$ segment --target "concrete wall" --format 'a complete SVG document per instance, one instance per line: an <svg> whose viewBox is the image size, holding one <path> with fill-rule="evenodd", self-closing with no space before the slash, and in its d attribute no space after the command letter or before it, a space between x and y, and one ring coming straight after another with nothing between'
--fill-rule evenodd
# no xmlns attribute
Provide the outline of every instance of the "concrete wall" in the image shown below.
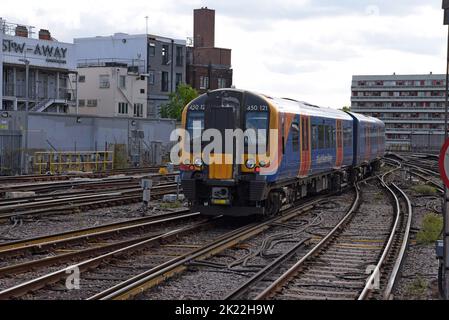
<svg viewBox="0 0 449 320"><path fill-rule="evenodd" d="M87 116L44 114L31 113L29 116L29 123L28 148L32 150L52 150L52 146L59 151L86 151L105 150L105 144L128 144L129 138L133 130L140 130L144 132L143 145L147 144L150 145L152 141L161 141L164 146L170 144L169 138L171 133L175 128L175 121L167 120L134 119L118 118L107 118Z"/></svg>

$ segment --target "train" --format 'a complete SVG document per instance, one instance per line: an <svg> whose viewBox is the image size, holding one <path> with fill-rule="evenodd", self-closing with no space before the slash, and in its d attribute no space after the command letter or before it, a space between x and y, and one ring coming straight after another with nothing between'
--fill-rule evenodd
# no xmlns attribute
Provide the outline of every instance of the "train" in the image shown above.
<svg viewBox="0 0 449 320"><path fill-rule="evenodd" d="M287 98L277 98L249 91L234 89L218 89L206 93L193 100L182 110L182 127L186 133L184 137L179 137L180 145L180 176L182 188L192 210L198 211L205 215L246 216L272 216L278 214L283 208L291 206L306 197L333 191L337 192L379 169L385 150L385 124L378 119L350 112L321 107ZM228 161L205 161L205 144L201 135L211 129L223 136L229 136L227 131L252 129L257 136L244 136L243 149L238 149L233 143L233 149L214 150L210 152L215 158ZM195 151L193 145L196 139L200 139L199 146ZM264 152L258 152L262 145ZM255 143L257 148L250 148Z"/></svg>

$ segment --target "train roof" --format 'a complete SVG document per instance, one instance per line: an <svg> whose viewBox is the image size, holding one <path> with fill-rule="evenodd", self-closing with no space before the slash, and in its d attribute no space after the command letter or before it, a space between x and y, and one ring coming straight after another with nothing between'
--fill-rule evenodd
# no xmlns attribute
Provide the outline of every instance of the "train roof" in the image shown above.
<svg viewBox="0 0 449 320"><path fill-rule="evenodd" d="M331 118L345 120L352 120L352 117L350 115L343 111L330 108L321 107L304 102L283 98L274 98L266 96L262 96L275 106L279 112L298 114L318 117L327 118Z"/></svg>
<svg viewBox="0 0 449 320"><path fill-rule="evenodd" d="M360 121L364 122L373 123L384 125L384 123L380 120L376 118L372 117L357 113L350 112L348 113L354 116L354 117Z"/></svg>

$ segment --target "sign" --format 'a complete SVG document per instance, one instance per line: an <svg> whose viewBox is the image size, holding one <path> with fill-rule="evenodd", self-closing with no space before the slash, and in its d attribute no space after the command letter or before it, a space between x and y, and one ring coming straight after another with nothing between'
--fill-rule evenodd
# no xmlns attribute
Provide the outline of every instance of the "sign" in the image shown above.
<svg viewBox="0 0 449 320"><path fill-rule="evenodd" d="M1 51L3 55L4 63L9 64L23 64L23 59L25 58L30 61L30 66L37 67L52 67L68 69L76 69L76 64L74 54L74 44L60 42L14 36L8 35L4 35L3 40L0 42L2 46Z"/></svg>
<svg viewBox="0 0 449 320"><path fill-rule="evenodd" d="M25 42L17 42L13 40L4 39L2 46L2 52L9 53L24 54L26 50L26 52L37 56L42 56L47 58L47 62L67 64L66 58L68 49L63 47L40 44L39 43L32 47L27 47Z"/></svg>
<svg viewBox="0 0 449 320"><path fill-rule="evenodd" d="M447 188L449 188L449 140L448 138L443 146L440 153L439 160L439 164L440 174L443 181Z"/></svg>

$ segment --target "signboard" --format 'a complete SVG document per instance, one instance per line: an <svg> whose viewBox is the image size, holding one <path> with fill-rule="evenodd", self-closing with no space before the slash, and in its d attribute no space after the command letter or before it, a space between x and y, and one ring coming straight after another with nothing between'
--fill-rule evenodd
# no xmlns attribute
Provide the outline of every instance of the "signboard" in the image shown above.
<svg viewBox="0 0 449 320"><path fill-rule="evenodd" d="M74 45L67 43L29 38L5 35L2 42L2 51L5 63L24 64L20 60L25 58L29 60L31 66L54 67L69 69L75 69L76 65L73 53Z"/></svg>
<svg viewBox="0 0 449 320"><path fill-rule="evenodd" d="M446 187L449 188L449 140L448 138L443 146L440 153L439 160L439 164L440 174L443 181Z"/></svg>

